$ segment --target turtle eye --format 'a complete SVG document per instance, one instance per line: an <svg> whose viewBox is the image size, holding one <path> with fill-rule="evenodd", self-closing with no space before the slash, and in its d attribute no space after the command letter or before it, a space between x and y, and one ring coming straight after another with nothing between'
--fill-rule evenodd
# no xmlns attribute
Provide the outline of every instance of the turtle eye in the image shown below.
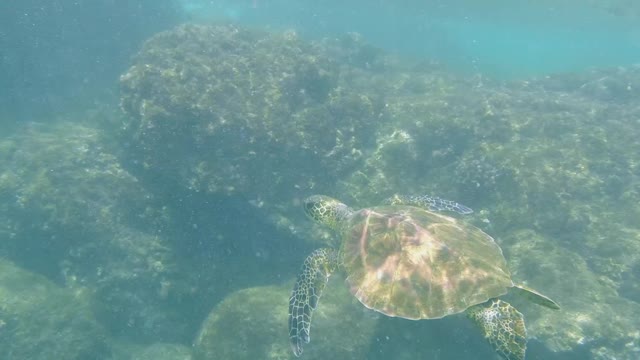
<svg viewBox="0 0 640 360"><path fill-rule="evenodd" d="M312 197L305 199L303 205L305 213L305 214L313 219L316 219L318 214L317 213L318 206L316 201L314 201L313 197Z"/></svg>
<svg viewBox="0 0 640 360"><path fill-rule="evenodd" d="M306 202L304 205L304 209L306 214L310 216L313 211L314 207L314 204L309 202Z"/></svg>
<svg viewBox="0 0 640 360"><path fill-rule="evenodd" d="M313 195L304 200L304 210L307 216L313 220L329 227L335 227L336 218L338 209L346 208L346 206L335 199L322 195Z"/></svg>
<svg viewBox="0 0 640 360"><path fill-rule="evenodd" d="M305 214L313 220L322 222L322 220L327 214L329 209L327 207L328 203L327 199L331 199L324 196L318 195L314 195L305 199L304 204L303 203Z"/></svg>

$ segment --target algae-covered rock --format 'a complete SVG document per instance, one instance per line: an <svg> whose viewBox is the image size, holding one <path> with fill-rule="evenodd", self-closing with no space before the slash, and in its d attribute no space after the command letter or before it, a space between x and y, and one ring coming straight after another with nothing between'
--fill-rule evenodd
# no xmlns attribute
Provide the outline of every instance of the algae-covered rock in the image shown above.
<svg viewBox="0 0 640 360"><path fill-rule="evenodd" d="M109 142L98 129L75 123L66 122L51 125L35 124L25 125L16 135L0 140L0 199L0 234L4 240L0 244L0 252L25 268L64 283L71 288L88 287L99 296L96 305L98 317L106 319L105 325L114 334L139 337L171 339L187 338L183 317L176 315L171 301L176 291L176 264L167 239L157 233L165 226L166 212L154 202L154 198L131 173L124 168L108 146Z"/></svg>
<svg viewBox="0 0 640 360"><path fill-rule="evenodd" d="M0 353L3 359L12 360L65 359L74 360L106 358L110 353L105 330L96 321L91 311L91 301L88 290L77 289L73 290L62 289L43 277L29 272L0 257Z"/></svg>
<svg viewBox="0 0 640 360"><path fill-rule="evenodd" d="M176 343L167 343L157 342L159 343L146 344L131 342L124 339L112 340L112 354L109 360L193 360L192 347L188 345Z"/></svg>
<svg viewBox="0 0 640 360"><path fill-rule="evenodd" d="M635 359L640 353L640 334L638 330L640 322L636 314L640 313L640 303L619 296L614 283L606 277L592 271L588 265L588 260L561 246L553 239L543 237L531 230L520 230L512 233L504 240L514 244L507 252L515 279L526 277L529 284L542 289L560 303L561 311L541 311L534 305L517 303L527 313L527 321L530 335L545 346L552 353L590 354L591 359Z"/></svg>
<svg viewBox="0 0 640 360"><path fill-rule="evenodd" d="M58 269L51 269L47 266L58 266L58 262L68 255L70 249L88 244L87 234L113 231L115 227L121 226L132 218L148 215L148 206L151 195L142 188L137 179L122 167L119 161L104 144L100 130L68 122L53 125L35 124L26 125L15 135L0 142L0 160L4 166L0 169L0 212L3 224L1 228L7 232L9 238L0 245L3 252L32 268L45 273L57 273ZM40 261L43 257L49 261Z"/></svg>
<svg viewBox="0 0 640 360"><path fill-rule="evenodd" d="M456 182L451 180L452 175L450 168L467 150L475 138L473 121L474 101L466 82L458 79L435 75L429 76L417 76L412 77L398 76L396 89L392 91L386 100L383 122L376 128L375 145L364 154L362 164L340 182L340 193L366 203L375 203L396 192L409 193L432 193L449 198L456 198L462 187ZM408 90L404 89L406 83L411 81L423 83L425 88ZM473 99L465 101L468 96Z"/></svg>
<svg viewBox="0 0 640 360"><path fill-rule="evenodd" d="M532 285L563 303L565 289L574 289L576 294L559 315L523 305L531 324L532 356L567 356L589 353L595 358L633 358L637 343L631 330L634 320L614 322L619 329L596 330L595 323L617 317L618 307L628 320L638 301L640 192L638 160L638 67L631 67L561 75L502 84L479 77L465 78L451 76L440 68L424 64L411 68L383 61L381 56L362 47L357 37L342 42L358 47L354 52L326 42L308 44L290 33L266 34L228 26L184 26L155 36L145 44L131 69L121 77L122 106L131 119L125 120L125 138L132 144L130 156L141 163L146 177L168 179L179 188L201 193L234 194L246 199L282 230L297 234L309 234L309 226L293 212L295 203L312 193L327 193L360 207L374 204L394 193L433 194L459 201L477 210L468 219L498 238L519 279L529 279ZM312 238L331 239L331 234L314 229ZM557 254L546 259L542 250L526 247L533 244ZM261 348L259 357L272 352ZM552 335L555 327L564 334Z"/></svg>
<svg viewBox="0 0 640 360"><path fill-rule="evenodd" d="M147 41L136 57L133 66L120 78L122 107L129 117L125 124L125 138L134 144L131 156L135 156L151 176L159 175L172 180L185 189L216 194L239 194L248 198L270 202L281 192L293 193L320 186L328 186L341 173L356 165L362 154L361 150L370 141L379 105L366 94L345 86L340 65L329 54L333 53L319 44L313 45L298 38L294 32L269 33L228 26L183 25L172 30L158 34Z"/></svg>
<svg viewBox="0 0 640 360"><path fill-rule="evenodd" d="M459 79L439 92L432 89L423 97L398 92L387 100L386 114L391 121L377 130L377 147L365 156L361 167L340 184L340 190L365 205L390 193L431 193L455 199L475 209L476 213L468 218L500 240L505 253L517 253L514 269L520 279L529 279L534 286L562 303L562 296L572 296L561 312L528 311L532 316L531 334L543 342L532 346L532 355L549 352L555 356L568 356L591 353L594 358L603 359L610 357L630 359L637 357L639 322L630 314L637 312L640 253L637 220L640 216L640 199L637 155L640 151L637 122L640 111L637 104L637 67L626 69L603 70L574 75L560 75L529 81L501 84ZM539 244L553 253L527 248L530 244ZM536 322L536 316L544 317L552 327ZM613 319L609 326L598 328L597 323ZM522 228L532 229L532 236L523 236ZM412 93L420 87L412 86Z"/></svg>
<svg viewBox="0 0 640 360"><path fill-rule="evenodd" d="M195 359L227 359L231 360L252 359L295 359L289 344L287 324L289 295L291 290L290 286L267 286L246 289L233 293L215 307L203 324L194 344ZM350 294L342 281L335 279L329 283L314 315L311 333L311 342L305 346L304 359L364 359L375 328L377 314L366 309Z"/></svg>
<svg viewBox="0 0 640 360"><path fill-rule="evenodd" d="M179 344L157 343L146 347L143 349L133 354L130 359L133 360L193 360L191 347Z"/></svg>

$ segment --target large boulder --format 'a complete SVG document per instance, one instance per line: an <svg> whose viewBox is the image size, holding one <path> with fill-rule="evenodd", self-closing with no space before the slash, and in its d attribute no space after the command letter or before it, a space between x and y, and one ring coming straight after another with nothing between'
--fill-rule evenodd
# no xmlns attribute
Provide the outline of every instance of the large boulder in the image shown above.
<svg viewBox="0 0 640 360"><path fill-rule="evenodd" d="M61 288L42 276L27 271L0 257L0 347L3 360L31 360L60 359L79 360L93 358L106 358L111 354L106 331L95 319L92 312L91 292L86 289L76 289L70 290Z"/></svg>
<svg viewBox="0 0 640 360"><path fill-rule="evenodd" d="M27 269L42 274L71 288L88 287L97 294L96 308L98 316L113 334L137 338L185 339L187 332L183 317L176 314L172 302L181 290L188 292L189 285L176 286L176 262L170 250L171 245L161 232L166 226L166 209L154 202L154 196L144 188L137 178L123 167L99 129L69 122L54 124L27 124L14 135L0 141L0 160L4 164L0 171L0 234L3 240L0 244L0 253Z"/></svg>
<svg viewBox="0 0 640 360"><path fill-rule="evenodd" d="M266 286L241 290L231 294L215 307L203 324L194 344L195 359L227 359L231 360L256 359L295 359L288 340L287 318L288 314L288 300L291 290L291 286ZM304 347L304 359L361 359L365 358L374 332L378 314L364 308L348 291L342 280L334 279L329 283L314 315L311 333L311 342Z"/></svg>
<svg viewBox="0 0 640 360"><path fill-rule="evenodd" d="M353 167L362 155L361 149L369 142L377 115L375 103L366 95L342 85L340 66L323 46L302 41L294 32L267 33L226 25L213 26L183 25L155 36L148 40L135 58L134 65L120 78L122 107L129 117L125 124L125 136L135 145L131 148L149 175L159 175L176 182L181 188L212 194L239 194L246 198L274 202L279 193L304 191L320 186L328 186L341 173Z"/></svg>

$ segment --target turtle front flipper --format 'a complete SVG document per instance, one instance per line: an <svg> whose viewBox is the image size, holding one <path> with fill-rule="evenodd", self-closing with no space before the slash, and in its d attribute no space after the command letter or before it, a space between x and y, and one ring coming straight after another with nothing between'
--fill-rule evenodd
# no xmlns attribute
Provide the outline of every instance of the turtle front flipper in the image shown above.
<svg viewBox="0 0 640 360"><path fill-rule="evenodd" d="M467 316L477 325L481 328L485 337L495 350L498 353L506 360L524 360L526 348L526 330L523 315L508 303L497 299L492 299L486 303L472 307L467 310Z"/></svg>
<svg viewBox="0 0 640 360"><path fill-rule="evenodd" d="M316 309L318 302L331 274L338 268L338 251L328 248L324 248L316 250L306 258L291 295L289 302L289 337L291 346L293 351L296 356L300 356L303 351L303 344L309 343L310 339L310 329L312 313Z"/></svg>
<svg viewBox="0 0 640 360"><path fill-rule="evenodd" d="M466 206L451 200L448 200L437 197L426 195L415 196L405 195L395 195L387 199L384 202L391 205L409 205L427 209L431 211L449 211L458 213L464 215L473 213L472 209Z"/></svg>

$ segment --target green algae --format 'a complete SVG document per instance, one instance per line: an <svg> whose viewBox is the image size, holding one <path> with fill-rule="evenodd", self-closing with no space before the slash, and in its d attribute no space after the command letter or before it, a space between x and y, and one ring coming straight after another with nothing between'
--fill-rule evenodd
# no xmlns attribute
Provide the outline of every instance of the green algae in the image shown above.
<svg viewBox="0 0 640 360"><path fill-rule="evenodd" d="M89 289L62 289L42 276L27 271L4 259L0 259L0 346L4 355L11 359L82 359L108 356L110 352L105 329L97 322L92 312L92 300Z"/></svg>

